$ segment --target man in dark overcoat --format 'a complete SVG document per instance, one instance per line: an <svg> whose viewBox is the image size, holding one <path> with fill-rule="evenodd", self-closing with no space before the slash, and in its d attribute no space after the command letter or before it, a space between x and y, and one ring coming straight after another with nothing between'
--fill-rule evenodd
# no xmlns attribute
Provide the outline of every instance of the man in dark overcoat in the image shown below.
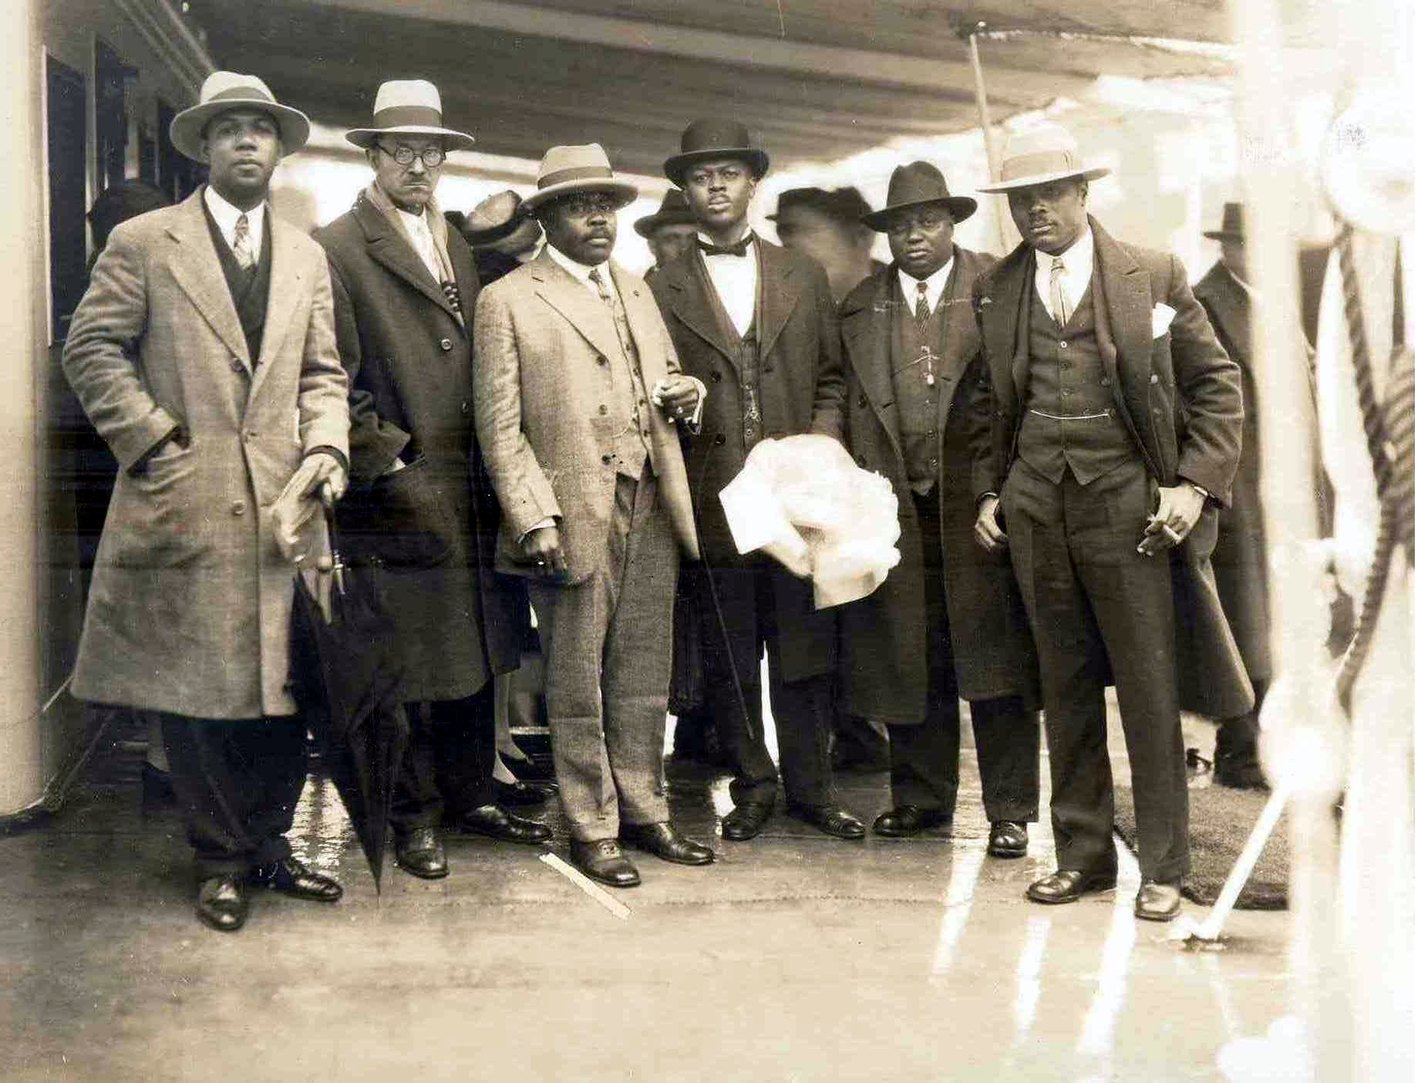
<svg viewBox="0 0 1415 1083"><path fill-rule="evenodd" d="M699 225L698 244L659 270L651 285L685 373L703 381L709 391L700 433L686 439L686 456L705 568L696 570L707 691L724 748L735 762L734 809L723 820L723 838L740 841L759 834L776 804L777 772L766 746L761 721L760 659L766 649L771 696L787 800L794 814L834 837L862 839L865 826L838 803L829 754L838 627L834 609L815 610L812 586L761 555L739 556L717 494L739 474L751 449L762 439L816 433L842 438L844 385L836 316L824 271L815 262L755 237L746 218L750 201L770 161L741 124L723 120L698 120L685 129L678 154L665 161L665 175L682 189Z"/></svg>
<svg viewBox="0 0 1415 1083"><path fill-rule="evenodd" d="M888 723L893 806L874 821L876 834L905 837L952 822L959 782L960 694L969 700L986 813L990 822L989 853L999 857L1023 857L1027 847L1027 824L1038 818L1039 690L1035 649L1007 554L985 552L973 542L973 445L987 438L987 374L971 309L972 285L996 258L962 249L953 242L953 227L977 210L974 198L950 196L943 173L922 160L894 170L885 209L863 216L866 227L886 233L895 262L854 288L841 305L841 330L847 377L848 445L860 466L888 477L899 501L901 562L874 593L843 608L841 615L841 678L846 710Z"/></svg>
<svg viewBox="0 0 1415 1083"><path fill-rule="evenodd" d="M385 82L378 91L372 126L348 132L347 139L365 150L375 177L350 210L315 234L329 256L340 353L350 384L352 486L345 515L347 541L382 563L392 634L405 667L411 741L394 791L392 820L397 861L407 872L429 879L447 875L442 825L507 841L535 843L550 837L545 825L512 815L495 802L491 777L495 753L492 676L516 668L529 610L521 584L492 570L499 509L483 469L474 431L471 321L479 285L472 255L462 236L447 225L433 195L447 151L471 146L473 137L444 127L438 90L423 79Z"/></svg>
<svg viewBox="0 0 1415 1083"><path fill-rule="evenodd" d="M975 287L975 300L994 401L990 447L975 463L979 542L991 551L1008 548L1038 646L1052 784L1052 813L1058 871L1030 885L1029 899L1060 904L1115 885L1114 794L1106 741L1105 684L1113 676L1132 772L1142 883L1134 905L1138 918L1169 921L1179 913L1181 881L1189 866L1187 779L1180 721L1178 624L1193 625L1213 595L1180 593L1175 571L1207 573L1218 505L1228 501L1241 441L1242 395L1238 369L1220 347L1176 257L1118 243L1087 213L1088 183L1109 171L1083 165L1073 138L1060 126L1049 125L1013 138L997 182L981 190L1005 192L1023 242ZM1239 684L1250 708L1251 690L1239 664L1184 675L1188 681ZM1207 615L1223 633L1210 647L1237 658L1221 610ZM1170 560L1172 547L1192 550Z"/></svg>

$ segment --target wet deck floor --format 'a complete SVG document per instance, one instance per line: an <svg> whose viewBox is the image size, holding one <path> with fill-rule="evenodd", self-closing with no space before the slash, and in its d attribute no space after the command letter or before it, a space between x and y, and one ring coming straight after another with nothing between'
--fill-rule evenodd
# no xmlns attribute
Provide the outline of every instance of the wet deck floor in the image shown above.
<svg viewBox="0 0 1415 1083"><path fill-rule="evenodd" d="M0 962L7 994L0 1003L0 1078L7 1080L957 1080L1220 1080L1219 1049L1236 1038L1260 1035L1288 1009L1287 914L1237 912L1227 951L1192 953L1165 939L1169 927L1135 921L1130 909L1139 873L1124 849L1119 890L1050 909L1023 900L1025 884L1052 868L1049 828L1034 826L1028 859L990 859L971 748L953 834L838 843L779 813L758 840L723 844L717 820L729 807L725 779L669 769L675 821L719 850L716 866L691 870L641 856L642 887L613 895L631 909L621 921L539 859L537 850L477 839L452 839L450 878L425 883L390 868L379 898L331 786L311 781L296 830L299 856L344 882L347 895L333 908L257 892L247 928L232 937L208 931L193 918L189 857L176 816L140 814L135 754L93 777L47 827L0 840ZM868 821L888 804L883 774L842 776L845 802Z"/></svg>

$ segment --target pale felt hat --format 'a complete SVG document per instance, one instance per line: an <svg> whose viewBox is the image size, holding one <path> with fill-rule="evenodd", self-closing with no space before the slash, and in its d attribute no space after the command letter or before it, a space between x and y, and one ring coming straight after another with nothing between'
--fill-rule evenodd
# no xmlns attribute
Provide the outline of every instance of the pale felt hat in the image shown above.
<svg viewBox="0 0 1415 1083"><path fill-rule="evenodd" d="M201 146L205 129L211 120L222 113L238 109L256 109L270 114L280 129L283 152L288 155L301 149L309 139L310 119L298 110L278 103L266 84L257 76L218 70L208 76L201 87L198 104L182 111L173 118L170 127L170 137L177 150L190 159L201 161Z"/></svg>
<svg viewBox="0 0 1415 1083"><path fill-rule="evenodd" d="M388 80L379 87L376 97L371 127L352 129L346 133L346 140L366 150L381 136L391 134L443 137L448 150L471 148L475 142L474 136L444 127L440 94L436 86L425 79Z"/></svg>
<svg viewBox="0 0 1415 1083"><path fill-rule="evenodd" d="M1000 193L1074 177L1092 180L1108 175L1111 171L1104 167L1088 167L1083 162L1075 139L1065 128L1054 124L1046 125L1010 136L1005 150L999 179L994 183L979 187L978 191L986 193Z"/></svg>
<svg viewBox="0 0 1415 1083"><path fill-rule="evenodd" d="M540 164L537 177L537 190L522 201L524 210L531 211L558 197L581 192L605 192L614 196L622 208L638 197L638 187L615 177L604 149L597 143L583 145L555 146L547 151Z"/></svg>

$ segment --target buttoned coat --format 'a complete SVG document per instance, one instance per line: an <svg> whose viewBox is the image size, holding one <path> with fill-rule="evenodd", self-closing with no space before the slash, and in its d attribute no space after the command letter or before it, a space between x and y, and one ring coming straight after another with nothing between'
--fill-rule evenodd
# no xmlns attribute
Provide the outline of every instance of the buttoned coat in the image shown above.
<svg viewBox="0 0 1415 1083"><path fill-rule="evenodd" d="M879 472L889 480L899 501L901 562L874 593L842 608L840 673L849 712L896 725L923 722L928 688L924 576L928 574L904 453L892 357L898 277L895 264L867 278L841 302L841 332L847 382L847 445L861 468ZM937 454L940 480L932 495L940 505L943 550L929 559L943 568L953 658L961 696L972 701L1019 694L1032 707L1040 703L1036 650L1008 555L987 553L973 539L975 504L971 488L972 455L989 440L987 372L971 307L973 284L997 259L954 246L953 265L941 294L942 324L937 377Z"/></svg>
<svg viewBox="0 0 1415 1083"><path fill-rule="evenodd" d="M615 434L600 406L610 401L614 367L608 359L621 349L612 311L597 295L545 252L481 291L475 321L475 401L477 430L491 480L502 505L503 521L495 557L499 570L526 577L538 572L523 556L519 538L546 518L556 518L570 583L582 582L599 569L605 558L616 487ZM612 261L608 265L637 349L645 389L680 371L672 343L643 280ZM648 407L658 492L683 556L696 560L698 548L683 458L674 422L658 407Z"/></svg>
<svg viewBox="0 0 1415 1083"><path fill-rule="evenodd" d="M1252 689L1218 598L1210 558L1218 532L1216 502L1227 505L1240 455L1243 407L1239 368L1225 353L1188 284L1183 267L1173 255L1117 242L1091 217L1095 251L1093 289L1098 284L1102 302L1096 305L1096 335L1116 414L1131 435L1151 476L1161 485L1174 486L1182 477L1206 489L1213 497L1183 544L1170 551L1174 588L1178 688L1182 707L1215 717L1238 715L1252 708ZM1014 461L1030 371L1027 307L1035 294L1033 250L1024 242L974 285L974 303L990 378L991 408L990 445L974 459L974 495L999 492ZM1158 303L1175 310L1168 328L1155 336L1153 312ZM1137 541L1145 524L1136 524Z"/></svg>
<svg viewBox="0 0 1415 1083"><path fill-rule="evenodd" d="M349 376L352 499L387 500L391 489L416 483L423 497L435 497L451 532L451 556L434 567L389 567L382 579L397 648L405 670L407 700L453 700L474 694L492 674L515 670L530 615L524 585L493 571L499 511L475 436L472 336L414 248L381 210L361 193L353 208L314 234L329 256L340 357ZM447 230L447 249L467 322L472 320L479 286L472 252L456 229ZM400 455L407 465L403 471L380 478Z"/></svg>
<svg viewBox="0 0 1415 1083"><path fill-rule="evenodd" d="M270 518L271 506L308 451L323 445L347 454L348 414L346 380L336 349L329 278L323 251L300 231L272 217L270 290L259 358L249 352L203 209L204 186L178 206L150 212L117 226L94 268L91 284L75 314L63 358L66 377L121 466L99 548L71 691L80 698L205 718L243 719L296 713L287 681L294 568L279 553ZM135 475L130 469L179 423L188 435L188 447L170 441Z"/></svg>
<svg viewBox="0 0 1415 1083"><path fill-rule="evenodd" d="M814 432L844 439L844 384L837 317L824 270L809 258L757 238L760 289L759 392L763 435L767 439ZM693 263L702 257L693 248L661 267L651 285L685 373L703 381L708 392L700 433L685 437L685 453L705 563L719 570L742 564L717 495L738 475L747 459L742 440L743 408L736 350L723 338L711 299ZM837 620L834 610L815 610L811 583L777 567L774 577L775 618L784 677L788 682L831 672L836 660ZM756 644L733 643L734 658L755 657ZM706 616L708 637L720 636L714 618Z"/></svg>

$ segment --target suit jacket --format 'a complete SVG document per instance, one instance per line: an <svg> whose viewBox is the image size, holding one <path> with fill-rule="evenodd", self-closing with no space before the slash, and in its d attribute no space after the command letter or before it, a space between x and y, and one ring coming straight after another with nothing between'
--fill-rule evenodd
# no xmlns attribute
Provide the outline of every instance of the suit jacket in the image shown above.
<svg viewBox="0 0 1415 1083"><path fill-rule="evenodd" d="M580 582L595 572L604 560L615 491L614 434L598 411L609 386L611 367L598 363L620 348L612 312L595 294L544 253L483 290L476 309L474 393L477 430L487 467L504 514L496 558L498 568L521 576L535 573L522 556L519 538L545 518L557 519L571 582ZM643 280L611 261L609 267L637 348L645 388L680 371L673 345ZM660 409L648 410L658 483L683 554L696 560L698 548L682 454L675 425Z"/></svg>
<svg viewBox="0 0 1415 1083"><path fill-rule="evenodd" d="M997 261L994 257L954 247L954 265L941 296L944 312L937 390L939 482L932 496L939 502L943 527L942 553L924 554L901 438L892 357L897 272L894 265L879 270L854 289L841 304L841 331L847 379L847 444L861 468L884 474L899 500L901 562L874 593L841 609L841 674L848 709L855 714L899 725L923 721L929 681L925 653L924 576L934 574L926 564L943 566L954 662L962 697L973 701L1018 694L1034 704L1040 701L1035 647L1007 554L988 554L973 539L974 501L970 487L973 452L989 440L987 374L971 305L974 281Z"/></svg>
<svg viewBox="0 0 1415 1083"><path fill-rule="evenodd" d="M1161 485L1174 486L1181 477L1203 487L1222 505L1228 502L1240 455L1243 409L1239 369L1219 345L1176 257L1115 241L1093 218L1089 220L1095 243L1094 283L1098 281L1102 303L1096 305L1096 336L1116 407L1152 477ZM1218 598L1210 557L1217 535L1217 513L1210 500L1185 543L1170 551L1174 580L1180 697L1185 708L1216 717L1243 713L1251 707L1253 693ZM1023 242L974 287L974 305L989 369L992 410L990 447L974 458L974 496L999 491L1014 460L1030 371L1027 311L1035 293L1032 248ZM1175 311L1167 331L1154 336L1151 311L1162 302Z"/></svg>
<svg viewBox="0 0 1415 1083"><path fill-rule="evenodd" d="M345 503L346 548L359 538L346 530L366 525L371 549L383 544L400 559L414 555L424 534L442 538L435 567L392 567L382 581L411 700L456 700L475 693L492 673L516 669L530 614L523 586L492 571L500 510L484 468L474 432L471 323L479 286L472 252L456 229L448 229L447 248L461 300L462 322L418 254L385 214L361 193L353 208L314 234L329 256L340 357L349 376L351 471L352 486ZM403 471L380 478L399 455L409 464ZM403 520L384 514L395 508L406 511Z"/></svg>
<svg viewBox="0 0 1415 1083"><path fill-rule="evenodd" d="M330 282L324 253L311 239L278 219L271 220L271 284L259 358L252 359L209 231L199 190L180 205L139 216L117 227L95 265L90 287L75 314L62 362L70 384L121 466L99 548L73 685L74 694L86 699L214 719L294 714L295 704L287 688L294 568L279 553L269 515L272 504L307 452L324 445L348 454L347 384L335 343ZM169 441L136 476L129 469L179 422L190 437L186 448Z"/></svg>

